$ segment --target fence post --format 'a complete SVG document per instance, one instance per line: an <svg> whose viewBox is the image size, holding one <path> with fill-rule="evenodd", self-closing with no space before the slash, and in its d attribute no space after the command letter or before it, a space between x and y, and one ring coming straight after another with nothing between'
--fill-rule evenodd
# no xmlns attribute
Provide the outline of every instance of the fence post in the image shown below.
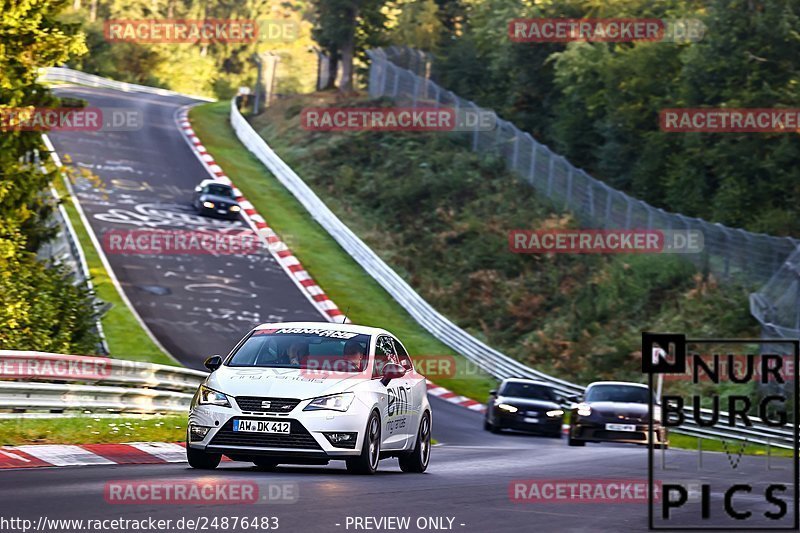
<svg viewBox="0 0 800 533"><path fill-rule="evenodd" d="M728 253L727 253L729 238L728 232L726 228L722 228L722 233L725 243L722 249L724 250L724 277L727 278L729 277L730 265L730 257ZM720 223L716 225L721 226Z"/></svg>
<svg viewBox="0 0 800 533"><path fill-rule="evenodd" d="M479 129L477 125L477 123L474 127L473 132L473 137L472 150L474 151L478 151L478 141ZM478 110L477 106L472 102L469 102L472 107L476 112L476 116L478 114L477 110Z"/></svg>
<svg viewBox="0 0 800 533"><path fill-rule="evenodd" d="M571 204L572 191L573 183L573 175L574 169L570 164L569 167L567 181L567 190L565 200L565 209L569 208Z"/></svg>
<svg viewBox="0 0 800 533"><path fill-rule="evenodd" d="M528 137L532 140L531 147L532 147L531 152L532 152L531 157L529 171L529 182L532 186L535 182L535 167L538 151L538 147L534 139L528 133Z"/></svg>
<svg viewBox="0 0 800 533"><path fill-rule="evenodd" d="M518 159L519 147L519 132L516 132L515 134L513 151L512 160L512 170L516 170L517 163Z"/></svg>
<svg viewBox="0 0 800 533"><path fill-rule="evenodd" d="M381 68L380 75L381 73L380 96L384 96L386 91L386 84L388 65L388 61L386 60L385 53L382 52L383 57L381 57Z"/></svg>
<svg viewBox="0 0 800 533"><path fill-rule="evenodd" d="M551 152L549 152L549 159L550 157L549 166L547 186L547 191L546 193L548 198L552 198L552 186L554 177L554 173L555 155Z"/></svg>
<svg viewBox="0 0 800 533"><path fill-rule="evenodd" d="M626 195L625 198L627 205L625 223L625 229L630 229L630 226L632 210L633 203L630 198L629 199Z"/></svg>
<svg viewBox="0 0 800 533"><path fill-rule="evenodd" d="M400 74L396 66L392 65L392 68L395 76L392 95L393 98L396 98L398 93Z"/></svg>

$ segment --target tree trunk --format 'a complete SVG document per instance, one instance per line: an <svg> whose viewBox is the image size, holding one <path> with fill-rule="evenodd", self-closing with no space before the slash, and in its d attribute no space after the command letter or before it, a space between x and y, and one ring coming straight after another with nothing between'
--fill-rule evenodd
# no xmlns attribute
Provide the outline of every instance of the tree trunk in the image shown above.
<svg viewBox="0 0 800 533"><path fill-rule="evenodd" d="M322 87L323 90L328 89L332 89L336 87L336 80L338 68L338 48L334 47L330 50L328 58L328 78L324 87Z"/></svg>
<svg viewBox="0 0 800 533"><path fill-rule="evenodd" d="M340 85L340 91L344 93L352 92L353 88L353 77L354 43L354 35L350 34L347 40L343 43L342 50L342 77Z"/></svg>
<svg viewBox="0 0 800 533"><path fill-rule="evenodd" d="M357 8L347 15L349 20L345 23L351 28L342 44L342 77L340 85L340 91L344 93L349 93L353 91L353 66L355 50L355 34L357 23L357 17L358 13Z"/></svg>

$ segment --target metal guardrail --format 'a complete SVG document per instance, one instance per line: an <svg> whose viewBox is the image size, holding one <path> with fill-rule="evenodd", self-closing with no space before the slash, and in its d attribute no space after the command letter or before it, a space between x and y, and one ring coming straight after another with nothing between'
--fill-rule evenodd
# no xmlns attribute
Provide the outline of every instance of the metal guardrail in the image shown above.
<svg viewBox="0 0 800 533"><path fill-rule="evenodd" d="M570 395L583 392L585 387L559 379L532 368L490 347L459 327L436 310L415 291L404 280L341 221L294 171L275 153L242 116L234 99L231 103L230 119L231 124L239 139L295 197L311 215L362 268L374 279L421 325L433 335L489 374L497 378L523 377L547 381L559 392ZM756 443L766 443L768 439L774 447L792 448L794 442L793 432L786 430L778 430L759 423L751 429L731 428L703 428L693 422L688 422L676 431L705 438L746 440ZM693 413L688 407L684 412L687 418ZM728 415L721 411L721 416Z"/></svg>
<svg viewBox="0 0 800 533"><path fill-rule="evenodd" d="M203 372L179 367L99 357L2 350L0 354L0 410L22 413L41 411L60 413L67 411L156 413L186 411L198 386L207 374Z"/></svg>
<svg viewBox="0 0 800 533"><path fill-rule="evenodd" d="M81 85L110 89L127 92L138 92L158 95L163 96L177 96L186 97L209 102L216 101L216 99L203 96L185 94L170 90L131 83L121 82L82 72L65 67L42 68L37 81L42 82L52 82L73 83Z"/></svg>
<svg viewBox="0 0 800 533"><path fill-rule="evenodd" d="M75 275L76 283L83 283L93 295L95 294L94 287L86 258L77 235L66 210L56 189L51 184L50 189L51 195L56 204L53 217L60 230L55 243L49 251L52 257L60 258ZM95 328L99 340L97 344L97 353L104 355L110 354L101 319L102 314L100 310L103 303L99 298L93 296L94 306L98 313L95 319ZM62 166L60 159L54 150L47 136L43 134L43 140L50 153L51 159L57 168Z"/></svg>
<svg viewBox="0 0 800 533"><path fill-rule="evenodd" d="M186 411L193 395L182 393L149 389L135 389L123 387L78 385L26 382L0 382L0 408L19 410L48 410L60 412L65 410L131 412L141 413L182 412Z"/></svg>

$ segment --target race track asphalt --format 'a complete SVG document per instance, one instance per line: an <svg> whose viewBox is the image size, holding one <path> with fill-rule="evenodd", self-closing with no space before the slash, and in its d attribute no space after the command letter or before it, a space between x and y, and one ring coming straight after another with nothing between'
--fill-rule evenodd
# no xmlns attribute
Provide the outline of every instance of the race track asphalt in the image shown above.
<svg viewBox="0 0 800 533"><path fill-rule="evenodd" d="M70 87L58 89L58 94L86 99L91 107L135 110L142 118L142 128L131 131L52 131L50 137L59 155L73 166L90 171L100 179L79 179L74 189L95 233L104 246L108 259L128 298L154 335L173 356L188 367L201 368L204 359L213 354L227 354L251 327L260 323L276 321L323 321L322 316L266 250L245 254L131 254L102 237L111 230L124 231L150 228L194 232L206 229L245 229L244 223L197 216L191 204L193 189L200 181L209 177L206 170L190 149L176 125L175 114L181 107L194 102L187 98L122 92L103 89Z"/></svg>

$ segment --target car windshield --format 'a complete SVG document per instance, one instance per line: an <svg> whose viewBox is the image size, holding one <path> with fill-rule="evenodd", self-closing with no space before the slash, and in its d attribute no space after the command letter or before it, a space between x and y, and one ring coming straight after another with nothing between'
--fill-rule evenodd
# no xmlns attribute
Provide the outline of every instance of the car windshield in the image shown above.
<svg viewBox="0 0 800 533"><path fill-rule="evenodd" d="M216 184L211 184L206 186L205 190L205 194L233 198L233 193L232 188L224 185Z"/></svg>
<svg viewBox="0 0 800 533"><path fill-rule="evenodd" d="M257 330L241 345L228 362L228 366L237 367L281 368L296 368L312 370L354 373L366 371L367 366L370 335L324 329L294 328Z"/></svg>
<svg viewBox="0 0 800 533"><path fill-rule="evenodd" d="M598 385L590 388L585 397L585 401L590 402L598 402L603 401L627 403L648 403L650 393L648 388L622 385Z"/></svg>
<svg viewBox="0 0 800 533"><path fill-rule="evenodd" d="M505 396L532 399L551 401L556 401L557 397L551 388L538 384L515 382L510 382L505 384L501 391L501 395Z"/></svg>

